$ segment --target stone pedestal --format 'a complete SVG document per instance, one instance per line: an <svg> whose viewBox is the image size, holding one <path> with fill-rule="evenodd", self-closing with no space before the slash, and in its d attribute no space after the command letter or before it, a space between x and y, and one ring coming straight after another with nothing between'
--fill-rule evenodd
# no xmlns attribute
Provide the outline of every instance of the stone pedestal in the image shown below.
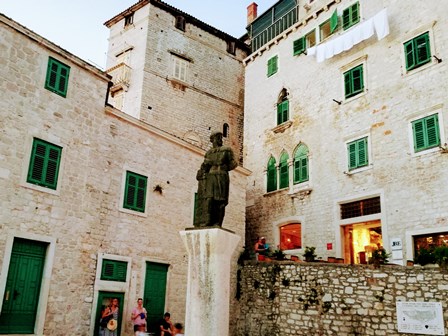
<svg viewBox="0 0 448 336"><path fill-rule="evenodd" d="M185 336L229 336L229 330L230 261L240 239L241 238L230 231L217 227L215 228L201 228L189 229L180 232L189 255L188 280L186 302Z"/></svg>

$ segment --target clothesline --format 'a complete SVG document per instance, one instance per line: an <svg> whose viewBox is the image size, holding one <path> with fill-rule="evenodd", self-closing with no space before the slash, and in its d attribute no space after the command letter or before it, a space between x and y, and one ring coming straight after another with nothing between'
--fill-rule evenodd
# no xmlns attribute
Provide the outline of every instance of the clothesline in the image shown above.
<svg viewBox="0 0 448 336"><path fill-rule="evenodd" d="M355 45L371 37L376 33L378 40L381 40L389 34L389 28L387 12L387 7L378 13L373 17L359 24L345 33L329 41L307 49L307 56L316 56L317 62L321 62L334 56L350 49Z"/></svg>

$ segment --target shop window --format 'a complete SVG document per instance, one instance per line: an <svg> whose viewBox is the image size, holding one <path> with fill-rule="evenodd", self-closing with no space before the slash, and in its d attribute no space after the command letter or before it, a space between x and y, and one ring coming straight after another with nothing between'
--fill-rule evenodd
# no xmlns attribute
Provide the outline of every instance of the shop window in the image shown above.
<svg viewBox="0 0 448 336"><path fill-rule="evenodd" d="M432 251L437 247L444 246L448 246L448 232L441 232L439 233L433 233L422 235L418 235L413 237L414 249L414 256L418 255L419 251L423 250Z"/></svg>
<svg viewBox="0 0 448 336"><path fill-rule="evenodd" d="M302 247L301 227L301 223L292 223L290 224L284 225L280 227L280 249L285 250L301 249Z"/></svg>

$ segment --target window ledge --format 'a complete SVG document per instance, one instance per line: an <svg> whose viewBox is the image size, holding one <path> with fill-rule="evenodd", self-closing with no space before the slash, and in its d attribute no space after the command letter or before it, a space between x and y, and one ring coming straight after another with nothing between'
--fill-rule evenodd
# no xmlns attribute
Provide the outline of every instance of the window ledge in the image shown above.
<svg viewBox="0 0 448 336"><path fill-rule="evenodd" d="M121 207L120 206L119 211L124 213L141 217L146 217L148 216L146 212L141 212L134 210L129 209Z"/></svg>
<svg viewBox="0 0 448 336"><path fill-rule="evenodd" d="M267 192L262 196L266 196L264 197L268 196L278 193L283 192L288 190L288 187L280 189L278 189L273 191Z"/></svg>
<svg viewBox="0 0 448 336"><path fill-rule="evenodd" d="M352 170L342 172L346 175L350 176L364 171L369 170L373 168L373 164L372 164L358 168Z"/></svg>
<svg viewBox="0 0 448 336"><path fill-rule="evenodd" d="M360 98L365 96L367 94L368 90L369 89L365 88L364 91L354 96L348 98L344 98L344 102L343 100L342 104L347 104L356 100Z"/></svg>
<svg viewBox="0 0 448 336"><path fill-rule="evenodd" d="M405 78L421 72L438 64L439 64L433 57L431 54L431 61L418 67L414 68L410 70L405 70L407 69L403 68L404 71L403 76Z"/></svg>
<svg viewBox="0 0 448 336"><path fill-rule="evenodd" d="M303 183L299 185L294 185L290 190L288 194L291 198L302 198L305 196L309 195L312 191L313 190L311 186L307 183Z"/></svg>
<svg viewBox="0 0 448 336"><path fill-rule="evenodd" d="M173 88L183 91L185 91L185 89L189 87L189 85L181 80L173 77L169 79L169 80Z"/></svg>
<svg viewBox="0 0 448 336"><path fill-rule="evenodd" d="M290 128L293 122L290 120L289 120L273 128L272 131L275 133L283 133L286 129Z"/></svg>

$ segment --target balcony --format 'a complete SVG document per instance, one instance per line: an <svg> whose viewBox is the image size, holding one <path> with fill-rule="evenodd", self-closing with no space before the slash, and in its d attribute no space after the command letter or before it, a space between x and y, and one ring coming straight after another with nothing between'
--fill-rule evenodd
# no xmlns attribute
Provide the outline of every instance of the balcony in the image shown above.
<svg viewBox="0 0 448 336"><path fill-rule="evenodd" d="M129 66L124 63L120 63L105 71L112 76L112 79L113 85L110 90L111 92L115 92L120 90L124 90L127 91L130 85L131 69Z"/></svg>

